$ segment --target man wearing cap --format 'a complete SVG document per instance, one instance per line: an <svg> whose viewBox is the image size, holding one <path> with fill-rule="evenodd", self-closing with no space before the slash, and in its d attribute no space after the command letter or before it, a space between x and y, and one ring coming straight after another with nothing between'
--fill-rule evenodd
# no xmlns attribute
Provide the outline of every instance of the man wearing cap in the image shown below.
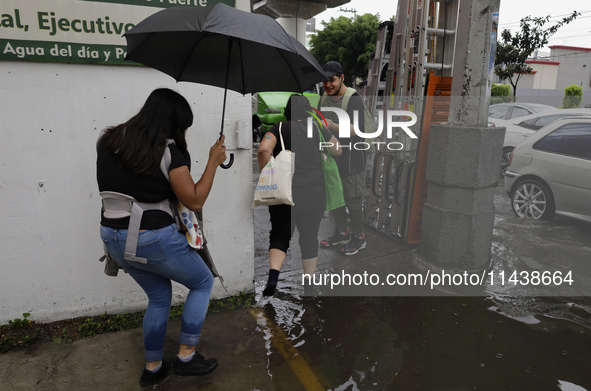
<svg viewBox="0 0 591 391"><path fill-rule="evenodd" d="M363 150L355 150L354 144L365 140L357 136L351 123L349 130L350 137L339 139L343 150L340 156L335 157L342 181L346 207L342 207L332 211L335 222L335 232L333 236L320 242L322 246L329 247L339 245L346 245L342 250L345 255L353 255L366 247L363 231L362 199L365 194L365 154ZM322 107L333 107L344 109L349 116L351 122L354 120L354 113L357 112L360 119L358 125L361 132L365 132L363 119L364 111L364 106L361 96L353 88L347 92L348 88L344 83L344 73L341 63L334 61L329 61L323 67L324 72L331 81L322 82L325 92L319 102L318 109ZM329 129L335 136L339 137L339 120L336 113L328 111L321 112L327 120ZM351 222L351 230L348 229L346 208L348 209Z"/></svg>

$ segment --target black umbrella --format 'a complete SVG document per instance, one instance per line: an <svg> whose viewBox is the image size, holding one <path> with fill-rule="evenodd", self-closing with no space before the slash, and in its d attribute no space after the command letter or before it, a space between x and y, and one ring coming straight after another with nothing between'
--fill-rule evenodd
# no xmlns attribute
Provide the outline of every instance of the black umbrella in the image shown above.
<svg viewBox="0 0 591 391"><path fill-rule="evenodd" d="M244 94L265 91L285 91L302 92L316 83L327 79L318 63L306 48L288 33L273 19L267 16L244 12L221 3L210 7L173 7L158 12L142 21L124 35L127 40L127 59L158 69L179 81L188 81L225 88L220 137L223 133L227 88ZM233 163L233 153L229 164L221 166L228 169Z"/></svg>

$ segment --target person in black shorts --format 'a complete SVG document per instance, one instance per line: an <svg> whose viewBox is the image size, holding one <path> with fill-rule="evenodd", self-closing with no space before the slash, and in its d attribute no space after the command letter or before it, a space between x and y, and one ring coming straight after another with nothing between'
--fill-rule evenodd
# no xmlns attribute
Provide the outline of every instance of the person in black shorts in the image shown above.
<svg viewBox="0 0 591 391"><path fill-rule="evenodd" d="M282 264L285 260L291 238L296 228L298 229L304 274L311 277L315 272L318 256L318 234L320 223L325 211L325 185L320 163L321 155L319 147L319 131L321 131L325 141L334 144L329 149L331 155L339 155L341 151L337 139L324 127L319 126L315 123L312 138L307 138L307 119L310 115L309 101L303 96L295 94L289 98L285 111L286 122L275 124L264 136L259 146L257 156L259 168L262 170L272 154L275 158L282 149L280 139L279 128L286 149L295 153L295 168L292 180L292 191L294 206L282 204L269 206L271 226L269 252L270 271L268 281L263 293L266 297L274 294ZM304 282L304 287L311 287L309 277Z"/></svg>

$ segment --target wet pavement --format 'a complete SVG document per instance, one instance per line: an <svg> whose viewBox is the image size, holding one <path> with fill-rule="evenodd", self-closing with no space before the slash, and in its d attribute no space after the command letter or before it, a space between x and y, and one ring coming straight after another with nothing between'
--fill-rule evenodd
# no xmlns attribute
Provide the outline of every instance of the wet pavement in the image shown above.
<svg viewBox="0 0 591 391"><path fill-rule="evenodd" d="M588 370L591 359L591 299L589 295L591 269L591 224L559 217L549 222L519 220L514 216L501 183L497 189L494 201L497 213L493 235L491 270L536 271L571 271L575 284L561 290L558 285L546 296L540 296L532 282L524 285L485 285L477 296L445 295L445 289L429 294L409 295L399 291L380 297L341 297L321 296L307 300L301 298L299 254L295 250L278 294L259 303L287 332L292 342L324 381L327 389L337 391L356 390L536 390L591 391L591 375ZM397 243L369 230L366 234L369 248L350 258L331 250L320 250L318 273L344 269L348 271L375 270L419 271L425 269L412 248ZM266 260L257 259L258 292L263 287L267 265ZM330 233L331 224L328 218L322 222L321 232ZM258 240L257 251L264 254L266 242ZM265 216L261 213L256 223L264 223Z"/></svg>
<svg viewBox="0 0 591 391"><path fill-rule="evenodd" d="M157 390L291 391L310 390L352 391L361 390L426 390L443 391L476 390L536 390L591 391L591 293L591 224L559 217L549 222L527 221L514 217L501 183L494 198L497 213L493 235L491 271L571 271L575 284L554 287L541 297L533 284L483 284L475 295L464 296L445 288L412 291L390 288L386 294L371 295L372 291L357 291L368 295L362 296L332 295L329 290L317 289L317 297L304 297L300 283L301 263L298 247L289 251L275 296L266 299L261 296L268 269L267 252L269 223L266 208L255 208L255 266L257 302L256 308L208 315L198 350L207 357L214 356L220 360L220 367L210 375L194 378L171 375ZM0 355L0 390L125 390L140 389L138 382L142 366L141 328L67 343L36 345L28 349ZM367 236L368 248L354 256L346 257L336 249L320 249L318 274L340 272L408 273L425 271L428 266L422 264L412 247L402 245L368 229ZM180 321L171 321L165 349L166 357L174 357ZM333 232L329 216L322 221L320 237Z"/></svg>
<svg viewBox="0 0 591 391"><path fill-rule="evenodd" d="M287 333L298 350L318 373L327 390L536 390L591 391L591 375L588 370L591 359L591 223L558 216L552 221L532 221L515 218L501 180L494 196L496 213L491 250L491 264L487 274L494 270L496 283L491 285L490 280L469 296L462 296L460 291L440 287L428 292L424 289L418 291L377 287L376 296L369 291L346 287L334 298L330 289L316 289L320 296L310 299L302 297L300 255L297 248L291 249L283 268L277 294L271 299L263 298L258 303ZM423 264L413 248L396 242L370 229L366 230L368 249L348 258L335 249L320 249L317 274L367 271L384 276L386 272L405 273L422 272L433 266ZM257 208L255 212L257 292L262 290L267 274L268 214L264 208ZM321 223L320 238L332 234L332 224L327 214ZM504 284L499 283L500 272L504 272ZM351 297L353 291L366 297ZM511 284L509 280L514 272L516 279Z"/></svg>

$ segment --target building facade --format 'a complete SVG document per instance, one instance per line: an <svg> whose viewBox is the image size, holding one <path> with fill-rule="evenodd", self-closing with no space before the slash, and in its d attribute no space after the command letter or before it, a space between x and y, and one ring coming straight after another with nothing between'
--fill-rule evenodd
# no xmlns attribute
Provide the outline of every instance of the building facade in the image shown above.
<svg viewBox="0 0 591 391"><path fill-rule="evenodd" d="M517 97L518 101L546 104L557 107L561 107L565 88L573 84L582 87L584 95L581 108L591 104L591 48L576 47L560 45L550 46L551 51L549 57L525 61L533 70L532 74L521 75L517 87Z"/></svg>
<svg viewBox="0 0 591 391"><path fill-rule="evenodd" d="M558 89L563 90L567 87L574 84L580 86L585 90L591 90L591 48L575 47L559 45L550 46L551 51L549 60L553 62L559 62L560 64L558 69L556 87Z"/></svg>
<svg viewBox="0 0 591 391"><path fill-rule="evenodd" d="M0 125L3 141L0 145L0 244L2 255L0 262L0 325L29 312L30 319L43 322L82 316L139 311L145 309L147 300L143 290L122 270L117 277L107 277L98 258L104 253L99 231L101 201L96 182L96 139L102 129L124 122L139 111L149 94L156 88L167 87L180 92L191 104L195 119L187 134L194 180L199 179L207 161L209 150L219 136L224 89L189 83L179 83L165 74L147 67L114 63L124 58L125 39L113 29L125 29L126 23L137 23L150 14L162 9L154 6L132 5L133 1L34 0L3 0L0 4L0 75ZM203 210L205 232L213 258L227 288L223 289L216 278L212 297L219 298L254 290L254 242L252 205L253 187L250 95L228 92L225 132L228 151L234 153L235 161L230 170L218 170L213 188ZM183 301L187 293L184 287L174 284L174 302ZM250 0L235 0L235 7L250 12ZM107 18L110 23L111 34L106 34ZM99 18L103 29L98 31Z"/></svg>

